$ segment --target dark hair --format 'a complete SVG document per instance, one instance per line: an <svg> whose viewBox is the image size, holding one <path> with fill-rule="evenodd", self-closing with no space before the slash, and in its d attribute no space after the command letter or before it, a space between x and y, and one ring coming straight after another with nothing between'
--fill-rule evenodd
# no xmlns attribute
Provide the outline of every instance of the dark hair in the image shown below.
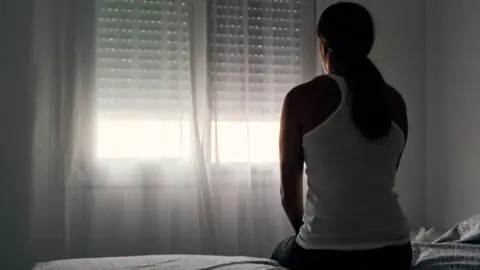
<svg viewBox="0 0 480 270"><path fill-rule="evenodd" d="M373 20L368 10L359 4L347 2L341 2L329 6L322 14L317 27L317 34L324 48L328 50L328 54L332 71L344 77L349 88L350 94L350 106L354 123L364 137L370 140L375 140L388 136L391 126L392 116L387 97L387 85L378 69L368 57L374 42L374 27Z"/></svg>

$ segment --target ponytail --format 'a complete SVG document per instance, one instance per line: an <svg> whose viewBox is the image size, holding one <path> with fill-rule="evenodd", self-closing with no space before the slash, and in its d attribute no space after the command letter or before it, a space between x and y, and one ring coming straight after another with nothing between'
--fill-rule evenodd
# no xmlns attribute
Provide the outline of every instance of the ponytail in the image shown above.
<svg viewBox="0 0 480 270"><path fill-rule="evenodd" d="M387 86L381 74L378 69L368 57L364 57L356 64L349 66L343 75L349 88L350 96L350 101L351 115L354 123L362 135L369 140L376 140L388 136L392 125L392 114L389 105L387 93Z"/></svg>

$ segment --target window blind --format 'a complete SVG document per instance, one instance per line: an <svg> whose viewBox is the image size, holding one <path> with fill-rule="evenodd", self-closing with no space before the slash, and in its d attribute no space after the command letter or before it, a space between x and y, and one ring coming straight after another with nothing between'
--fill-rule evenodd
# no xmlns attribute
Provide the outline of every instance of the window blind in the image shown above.
<svg viewBox="0 0 480 270"><path fill-rule="evenodd" d="M214 98L213 107L220 118L238 119L273 119L277 120L284 97L288 91L303 80L302 37L303 26L301 20L302 5L313 5L314 1L282 0L247 0L243 1L221 0L212 0L211 5L210 19L211 35L210 49L211 53L210 66L211 76L210 80Z"/></svg>
<svg viewBox="0 0 480 270"><path fill-rule="evenodd" d="M98 109L103 113L110 113L123 114L131 112L143 112L149 115L154 115L160 112L162 116L187 110L191 104L190 99L189 28L188 21L189 17L188 0L99 0L98 43L98 58L97 70L98 78L97 95Z"/></svg>

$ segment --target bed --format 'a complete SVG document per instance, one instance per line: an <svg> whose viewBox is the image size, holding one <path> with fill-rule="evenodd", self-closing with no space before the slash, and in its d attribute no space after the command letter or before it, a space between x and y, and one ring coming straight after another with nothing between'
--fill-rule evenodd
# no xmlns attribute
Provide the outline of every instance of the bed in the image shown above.
<svg viewBox="0 0 480 270"><path fill-rule="evenodd" d="M284 269L275 262L267 259L244 257L233 257L190 255L153 255L151 256L129 257L64 260L37 264L34 270L119 270L147 269L158 270L169 270L173 269L180 270L186 269L209 270L219 269L224 270L234 269L238 270L255 269L263 270ZM422 243L418 242L413 242L413 251L412 270L418 270L471 269L480 270L480 215L478 215L459 223L434 240Z"/></svg>
<svg viewBox="0 0 480 270"><path fill-rule="evenodd" d="M443 234L434 240L428 243L413 243L413 252L412 269L417 270L469 269L480 270L480 214L459 223Z"/></svg>
<svg viewBox="0 0 480 270"><path fill-rule="evenodd" d="M187 269L192 270L196 269L201 270L212 270L217 269L226 270L230 270L234 269L239 270L248 269L265 270L284 269L275 262L270 260L257 258L243 257L202 256L202 255L154 255L150 256L126 257L88 259L78 259L57 261L46 263L40 263L33 270L113 270L136 270L140 269L145 270L172 270L170 269L180 270Z"/></svg>

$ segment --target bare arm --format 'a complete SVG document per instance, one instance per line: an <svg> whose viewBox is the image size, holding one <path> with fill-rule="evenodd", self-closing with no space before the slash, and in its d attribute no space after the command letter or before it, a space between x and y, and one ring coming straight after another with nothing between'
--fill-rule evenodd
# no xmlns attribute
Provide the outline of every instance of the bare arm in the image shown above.
<svg viewBox="0 0 480 270"><path fill-rule="evenodd" d="M282 204L286 214L296 234L298 233L303 223L302 219L304 211L303 200L303 162L302 135L293 104L291 91L285 99L283 106L281 118L279 143L280 157L281 181L281 194Z"/></svg>

